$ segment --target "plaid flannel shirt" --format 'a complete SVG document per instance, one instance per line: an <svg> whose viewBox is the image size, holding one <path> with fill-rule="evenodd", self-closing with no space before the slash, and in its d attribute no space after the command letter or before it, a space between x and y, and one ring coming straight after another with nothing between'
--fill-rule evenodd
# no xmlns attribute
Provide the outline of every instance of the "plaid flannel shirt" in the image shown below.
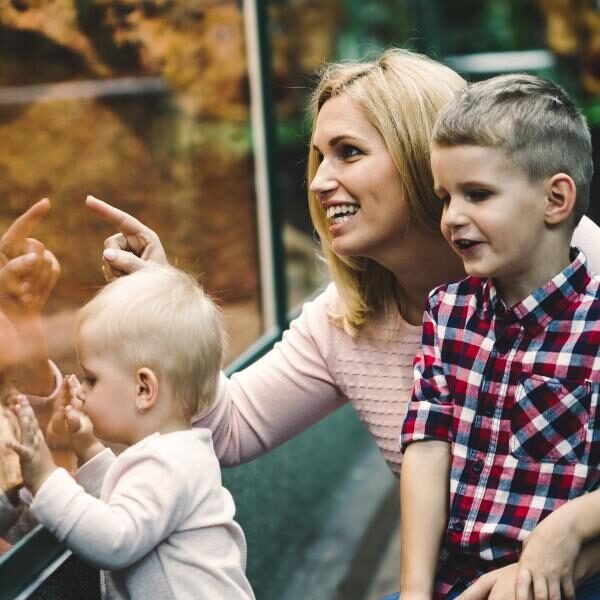
<svg viewBox="0 0 600 600"><path fill-rule="evenodd" d="M509 309L498 295L492 280L470 278L438 288L431 293L424 316L422 348L415 360L415 387L401 436L402 448L415 441L431 439L447 441L452 445L449 518L436 579L436 598L453 598L483 573L517 561L523 541L536 524L563 503L596 488L599 482L600 428L596 421L600 373L600 281L588 275L584 254L572 248L572 263L552 280Z"/></svg>

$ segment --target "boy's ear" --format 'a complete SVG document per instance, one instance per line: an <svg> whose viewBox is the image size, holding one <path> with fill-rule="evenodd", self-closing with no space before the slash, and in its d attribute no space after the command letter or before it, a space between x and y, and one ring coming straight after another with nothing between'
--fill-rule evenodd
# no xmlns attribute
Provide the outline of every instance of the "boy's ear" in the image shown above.
<svg viewBox="0 0 600 600"><path fill-rule="evenodd" d="M568 219L572 214L575 206L576 194L576 186L572 178L568 175L564 173L558 173L553 176L547 181L546 188L545 222L550 225L556 225L561 223Z"/></svg>
<svg viewBox="0 0 600 600"><path fill-rule="evenodd" d="M136 375L136 409L142 414L154 406L158 398L159 386L159 382L153 370L146 367L142 367L137 370Z"/></svg>

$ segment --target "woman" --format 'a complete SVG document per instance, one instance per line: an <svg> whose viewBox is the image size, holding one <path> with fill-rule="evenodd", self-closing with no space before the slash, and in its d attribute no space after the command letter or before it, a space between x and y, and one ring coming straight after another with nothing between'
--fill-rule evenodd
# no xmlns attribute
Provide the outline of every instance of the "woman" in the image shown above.
<svg viewBox="0 0 600 600"><path fill-rule="evenodd" d="M349 401L367 427L394 473L399 474L401 460L398 437L413 385L412 362L420 343L422 311L428 292L438 284L463 277L462 264L445 243L438 228L442 205L433 193L429 161L429 136L439 108L466 83L454 71L421 55L397 49L387 51L374 61L330 65L323 73L312 102L313 123L308 170L310 211L333 282L314 302L309 302L274 349L254 364L229 378L221 377L218 400L211 412L196 419L194 424L213 429L215 448L223 464L230 465L250 460L294 436ZM96 215L114 224L122 232L106 240L105 269L112 276L141 268L146 260L167 260L156 234L130 216L90 196L87 204ZM585 251L594 271L600 271L600 230L585 218L573 241Z"/></svg>

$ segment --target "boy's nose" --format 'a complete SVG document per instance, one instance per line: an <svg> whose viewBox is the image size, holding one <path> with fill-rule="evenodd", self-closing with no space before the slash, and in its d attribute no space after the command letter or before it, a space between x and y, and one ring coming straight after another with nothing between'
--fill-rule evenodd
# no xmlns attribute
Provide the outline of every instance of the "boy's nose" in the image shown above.
<svg viewBox="0 0 600 600"><path fill-rule="evenodd" d="M447 203L442 213L442 224L451 229L466 224L468 221L468 217L463 209L462 203L460 201L451 199Z"/></svg>

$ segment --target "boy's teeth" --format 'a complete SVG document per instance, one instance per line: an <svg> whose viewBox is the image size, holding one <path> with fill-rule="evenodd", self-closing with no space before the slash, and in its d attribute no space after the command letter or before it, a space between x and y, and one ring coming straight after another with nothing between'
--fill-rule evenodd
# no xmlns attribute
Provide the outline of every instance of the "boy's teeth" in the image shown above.
<svg viewBox="0 0 600 600"><path fill-rule="evenodd" d="M336 222L342 222L348 220L352 216L357 213L360 208L359 206L351 204L341 205L332 206L327 209L326 214L327 218Z"/></svg>

